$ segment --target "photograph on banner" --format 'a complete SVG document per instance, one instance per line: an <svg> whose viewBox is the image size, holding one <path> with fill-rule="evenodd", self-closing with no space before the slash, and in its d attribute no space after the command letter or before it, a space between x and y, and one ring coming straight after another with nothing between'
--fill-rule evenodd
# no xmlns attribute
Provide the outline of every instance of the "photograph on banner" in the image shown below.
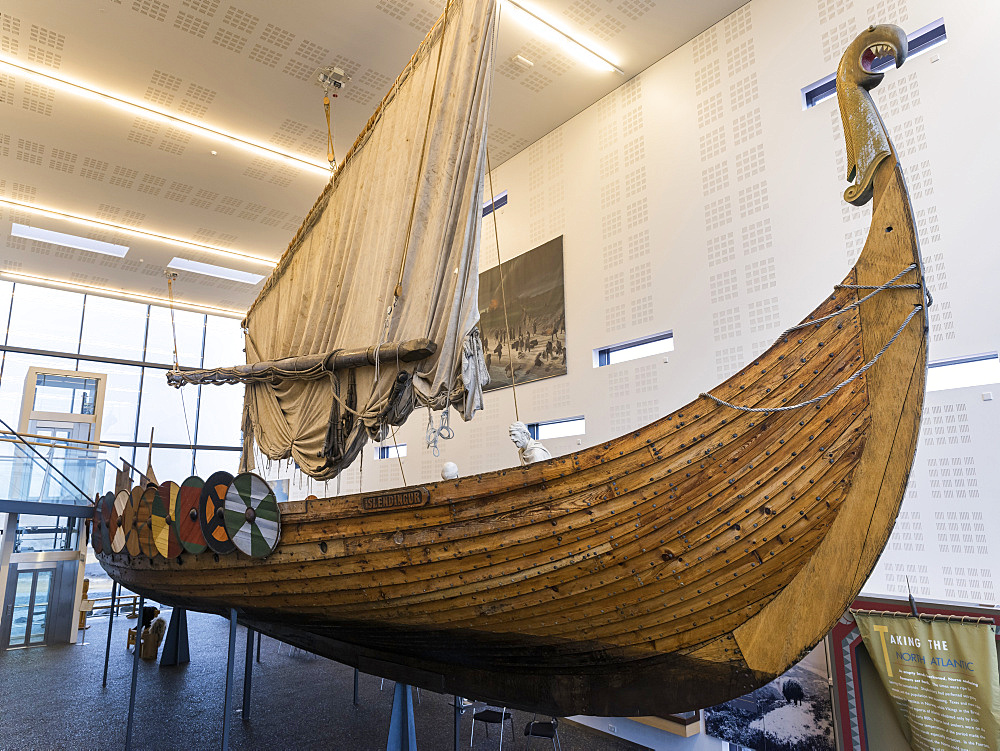
<svg viewBox="0 0 1000 751"><path fill-rule="evenodd" d="M913 751L933 751L940 749L1000 751L1000 689L995 626L991 619L937 619L871 611L852 611L866 649L892 702L901 729Z"/></svg>
<svg viewBox="0 0 1000 751"><path fill-rule="evenodd" d="M704 710L705 731L708 735L757 751L836 751L831 694L825 649L825 643L821 643L802 660L778 678L759 689L738 699Z"/></svg>
<svg viewBox="0 0 1000 751"><path fill-rule="evenodd" d="M480 328L490 380L486 391L546 378L567 374L566 327L563 262L563 240L560 236L480 274L479 291Z"/></svg>

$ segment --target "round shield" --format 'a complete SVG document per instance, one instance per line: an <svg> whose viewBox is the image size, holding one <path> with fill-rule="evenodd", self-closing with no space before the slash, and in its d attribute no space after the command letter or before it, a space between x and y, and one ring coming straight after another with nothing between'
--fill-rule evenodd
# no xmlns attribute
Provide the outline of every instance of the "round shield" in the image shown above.
<svg viewBox="0 0 1000 751"><path fill-rule="evenodd" d="M105 502L104 496L98 498L95 504L92 517L91 544L96 554L102 554L104 549L103 542L104 535L102 531L103 521L102 508Z"/></svg>
<svg viewBox="0 0 1000 751"><path fill-rule="evenodd" d="M152 507L152 517L151 522L154 545L159 554L166 558L173 558L179 556L182 545L172 522L172 512L180 490L179 486L171 480L163 483L157 488Z"/></svg>
<svg viewBox="0 0 1000 751"><path fill-rule="evenodd" d="M200 500L204 482L200 477L190 476L181 484L172 513L173 522L184 551L194 554L205 552L207 546L201 529L200 518Z"/></svg>
<svg viewBox="0 0 1000 751"><path fill-rule="evenodd" d="M199 513L202 532L209 548L213 551L220 554L227 554L233 552L236 548L229 536L224 521L224 500L229 487L233 480L233 476L229 472L219 471L212 474L206 482L201 494L199 509Z"/></svg>
<svg viewBox="0 0 1000 751"><path fill-rule="evenodd" d="M240 551L255 558L263 558L269 555L277 545L280 534L280 516L277 502L274 493L263 479L253 473L242 473L235 477L226 494L224 519L226 529L231 540Z"/></svg>
<svg viewBox="0 0 1000 751"><path fill-rule="evenodd" d="M108 526L109 528L109 535L111 542L110 551L113 553L120 553L125 547L125 533L123 527L123 517L125 508L131 499L128 490L121 490L115 495Z"/></svg>
<svg viewBox="0 0 1000 751"><path fill-rule="evenodd" d="M151 485L146 487L141 496L136 509L136 527L138 534L138 542L141 553L152 559L157 557L158 553L153 541L153 534L151 522L152 518L152 507L157 491L156 486Z"/></svg>
<svg viewBox="0 0 1000 751"><path fill-rule="evenodd" d="M114 502L114 494L109 492L104 495L101 507L101 518L102 546L104 551L110 553L111 551L110 528L110 521L113 510Z"/></svg>
<svg viewBox="0 0 1000 751"><path fill-rule="evenodd" d="M135 557L139 555L140 551L138 535L138 531L136 525L136 514L141 496L145 489L142 485L131 488L129 499L125 506L123 517L122 528L125 535L125 547L130 557Z"/></svg>

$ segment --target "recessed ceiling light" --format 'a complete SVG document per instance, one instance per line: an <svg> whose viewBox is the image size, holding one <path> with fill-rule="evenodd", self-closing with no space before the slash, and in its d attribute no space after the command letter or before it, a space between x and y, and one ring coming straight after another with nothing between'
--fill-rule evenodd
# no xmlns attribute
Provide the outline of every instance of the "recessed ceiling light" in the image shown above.
<svg viewBox="0 0 1000 751"><path fill-rule="evenodd" d="M169 307L233 318L241 319L245 317L245 312L167 298L136 292L115 289L15 272L0 270L0 278L47 287L51 287L89 294Z"/></svg>
<svg viewBox="0 0 1000 751"><path fill-rule="evenodd" d="M624 76L624 71L601 54L579 41L561 28L542 17L541 12L532 8L527 7L524 0L504 0L503 5L514 11L513 14L518 21L549 42L560 47L571 56L600 70L618 73Z"/></svg>
<svg viewBox="0 0 1000 751"><path fill-rule="evenodd" d="M129 251L129 247L64 233L24 225L17 223L12 223L11 236L35 240L70 248L123 258Z"/></svg>
<svg viewBox="0 0 1000 751"><path fill-rule="evenodd" d="M281 152L273 148L230 133L225 132L196 121L187 119L181 115L157 109L145 103L133 101L122 95L105 92L90 84L56 76L47 71L35 68L17 59L0 54L0 65L49 86L110 105L128 112L196 134L239 147L256 155L283 162L295 167L326 177L330 177L330 167L313 163L308 157Z"/></svg>
<svg viewBox="0 0 1000 751"><path fill-rule="evenodd" d="M272 268L277 264L273 260L245 252L226 249L197 242L186 240L92 218L85 217L54 209L4 198L0 198L0 206L8 206L40 215L68 221L85 226L105 230L110 229L127 236L143 239L150 239L184 248L261 264Z"/></svg>
<svg viewBox="0 0 1000 751"><path fill-rule="evenodd" d="M258 284L265 276L205 263L179 257L175 257L170 262L167 267L171 269L181 270L208 276L250 284Z"/></svg>

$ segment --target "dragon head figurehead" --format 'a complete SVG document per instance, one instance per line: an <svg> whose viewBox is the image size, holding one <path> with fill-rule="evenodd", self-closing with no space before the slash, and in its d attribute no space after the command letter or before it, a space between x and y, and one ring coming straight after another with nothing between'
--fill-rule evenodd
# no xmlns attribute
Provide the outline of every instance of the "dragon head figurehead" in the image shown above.
<svg viewBox="0 0 1000 751"><path fill-rule="evenodd" d="M884 76L877 70L893 57L897 68L903 63L907 54L907 40L905 32L895 25L871 25L854 39L845 51L838 66L836 84L846 143L848 162L846 179L854 182L844 193L845 200L855 205L862 205L872 198L874 173L879 164L893 153L885 127L872 101L869 90L880 84Z"/></svg>

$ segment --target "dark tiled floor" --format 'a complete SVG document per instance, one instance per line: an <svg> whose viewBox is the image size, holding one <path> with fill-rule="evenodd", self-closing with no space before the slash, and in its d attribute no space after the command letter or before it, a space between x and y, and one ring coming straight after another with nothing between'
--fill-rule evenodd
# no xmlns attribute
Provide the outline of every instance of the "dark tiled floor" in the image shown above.
<svg viewBox="0 0 1000 751"><path fill-rule="evenodd" d="M101 687L108 619L92 618L84 646L61 645L0 653L0 749L124 749L132 657L125 650L126 630L135 620L115 619L107 689ZM353 668L296 651L265 637L262 643L262 663L254 665L250 721L243 723L240 716L246 632L240 627L237 639L237 659L230 742L231 749L328 749L365 751L385 748L394 684L388 680L381 692L379 677L360 676L360 707L352 706ZM228 633L228 622L217 616L189 613L191 664L161 670L157 663L140 662L133 743L135 749L216 749L220 747ZM421 751L453 749L454 717L451 697L422 690L421 703L414 706L417 744ZM560 734L564 751L634 751L637 746L562 722ZM514 711L514 742L505 732L504 749L525 748L524 727L531 715ZM487 738L481 726L476 727L475 749L497 749L499 740L495 725ZM462 749L469 749L470 712L461 719ZM534 739L532 749L552 748L548 740Z"/></svg>

